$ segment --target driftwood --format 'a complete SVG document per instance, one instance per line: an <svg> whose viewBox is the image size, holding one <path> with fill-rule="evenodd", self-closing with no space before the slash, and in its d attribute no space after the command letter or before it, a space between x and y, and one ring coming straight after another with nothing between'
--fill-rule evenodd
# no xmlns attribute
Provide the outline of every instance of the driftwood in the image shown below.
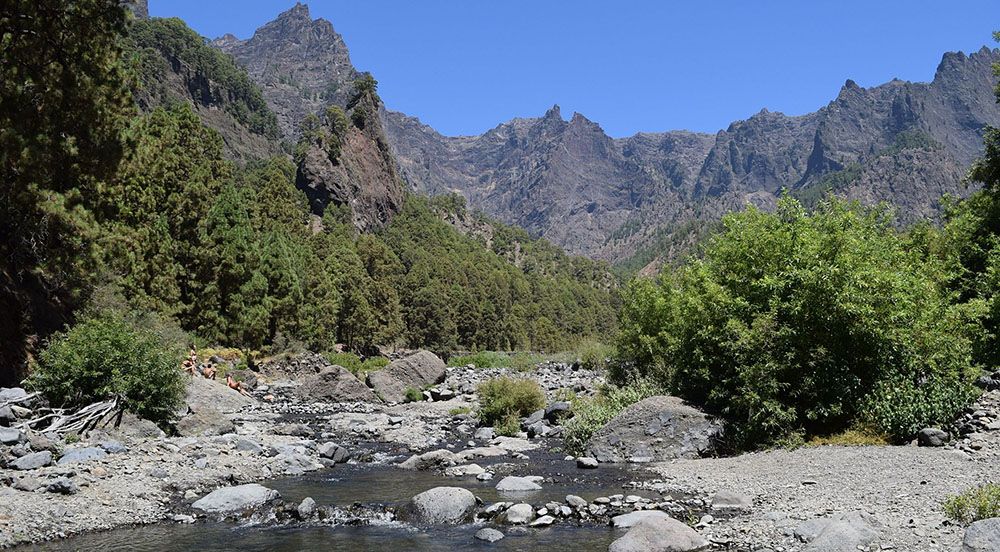
<svg viewBox="0 0 1000 552"><path fill-rule="evenodd" d="M40 394L37 392L33 392L22 397L8 400L0 402L0 408L1 408L23 402L26 402L32 400Z"/></svg>
<svg viewBox="0 0 1000 552"><path fill-rule="evenodd" d="M116 399L92 404L71 412L64 409L55 409L37 418L23 422L17 425L24 429L33 429L42 433L55 433L61 435L69 433L76 433L81 434L98 426L103 421L105 426L113 419L120 416L121 410ZM43 426L42 423L51 420L47 425Z"/></svg>

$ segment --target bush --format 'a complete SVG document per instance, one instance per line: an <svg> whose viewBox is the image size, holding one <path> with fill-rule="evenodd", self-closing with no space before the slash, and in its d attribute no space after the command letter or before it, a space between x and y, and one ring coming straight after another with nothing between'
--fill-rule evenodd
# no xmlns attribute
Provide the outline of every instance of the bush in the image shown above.
<svg viewBox="0 0 1000 552"><path fill-rule="evenodd" d="M644 399L661 393L660 389L649 380L641 380L622 387L614 386L604 386L595 397L575 399L572 404L573 417L563 424L566 448L576 454L582 453L592 435L629 406Z"/></svg>
<svg viewBox="0 0 1000 552"><path fill-rule="evenodd" d="M1000 485L991 483L978 488L970 489L963 493L947 498L942 506L947 517L961 523L970 523L984 519L1000 517Z"/></svg>
<svg viewBox="0 0 1000 552"><path fill-rule="evenodd" d="M545 396L538 384L533 380L502 377L491 379L479 385L477 392L479 396L480 404L479 417L484 425L494 425L501 421L509 422L508 418L513 417L517 418L525 416L545 406Z"/></svg>
<svg viewBox="0 0 1000 552"><path fill-rule="evenodd" d="M367 373L381 369L389 364L389 360L384 357L372 357L362 360L358 355L347 352L341 353L327 353L323 356L332 364L341 366L345 368L360 379L365 380Z"/></svg>
<svg viewBox="0 0 1000 552"><path fill-rule="evenodd" d="M614 355L614 348L594 339L585 339L577 346L575 356L584 368L603 371L607 369L609 361Z"/></svg>
<svg viewBox="0 0 1000 552"><path fill-rule="evenodd" d="M503 368L511 366L511 359L509 355L502 353L491 351L483 351L472 354L454 357L447 363L451 366L465 366L471 364L478 368Z"/></svg>
<svg viewBox="0 0 1000 552"><path fill-rule="evenodd" d="M520 432L520 419L518 415L514 414L506 414L497 422L493 425L495 434L499 436L512 437L516 437Z"/></svg>
<svg viewBox="0 0 1000 552"><path fill-rule="evenodd" d="M837 433L861 422L896 440L906 439L923 427L946 423L975 396L974 379L979 371L972 363L972 343L978 330L966 310L950 305L952 297L944 289L944 265L898 234L885 212L827 199L810 215L795 200L785 197L773 215L752 209L723 218L723 231L710 240L703 260L692 261L674 274L665 274L657 281L635 281L625 295L617 348L624 362L612 369L612 380L624 380L633 372L653 378L662 386L728 421L727 435L737 449L769 446L801 431L807 436Z"/></svg>
<svg viewBox="0 0 1000 552"><path fill-rule="evenodd" d="M162 344L152 332L135 329L118 317L103 316L84 320L71 328L68 332L54 335L39 356L37 364L27 382L29 387L40 392L55 406L70 408L81 407L95 402L117 398L123 408L139 416L161 424L170 420L180 403L184 388L183 375L179 368L180 356Z"/></svg>
<svg viewBox="0 0 1000 552"><path fill-rule="evenodd" d="M419 402L424 400L423 390L415 387L409 387L404 391L405 398L405 402Z"/></svg>

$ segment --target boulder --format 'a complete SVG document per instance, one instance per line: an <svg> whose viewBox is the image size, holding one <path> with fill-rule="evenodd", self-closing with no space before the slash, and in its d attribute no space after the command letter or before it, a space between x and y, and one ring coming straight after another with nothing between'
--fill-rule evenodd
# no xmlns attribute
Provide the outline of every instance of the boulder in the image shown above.
<svg viewBox="0 0 1000 552"><path fill-rule="evenodd" d="M9 406L0 407L0 426L8 426L17 421L17 417L13 411Z"/></svg>
<svg viewBox="0 0 1000 552"><path fill-rule="evenodd" d="M474 536L477 540L479 540L491 543L498 541L504 538L504 534L500 531L492 528L483 528L476 532Z"/></svg>
<svg viewBox="0 0 1000 552"><path fill-rule="evenodd" d="M500 518L500 522L514 525L518 525L530 523L535 517L535 510L530 504L520 503L509 507Z"/></svg>
<svg viewBox="0 0 1000 552"><path fill-rule="evenodd" d="M508 476L502 479L497 483L496 488L497 492L506 493L531 492L541 490L542 487L530 479L524 477Z"/></svg>
<svg viewBox="0 0 1000 552"><path fill-rule="evenodd" d="M608 552L691 552L707 549L710 543L695 531L683 523L668 516L664 518L658 517L651 517L641 520L630 529L625 535L611 543Z"/></svg>
<svg viewBox="0 0 1000 552"><path fill-rule="evenodd" d="M193 508L209 513L220 514L232 514L259 508L274 501L280 497L278 492L258 484L247 484L217 489L192 504Z"/></svg>
<svg viewBox="0 0 1000 552"><path fill-rule="evenodd" d="M545 419L552 423L556 423L573 415L570 402L560 401L553 403L546 408L544 414Z"/></svg>
<svg viewBox="0 0 1000 552"><path fill-rule="evenodd" d="M67 450L57 461L57 465L63 465L75 463L88 462L94 460L103 458L107 456L107 452L102 448L98 447L85 447Z"/></svg>
<svg viewBox="0 0 1000 552"><path fill-rule="evenodd" d="M749 510L752 506L752 499L750 496L726 490L720 490L711 498L711 509L717 511L730 511Z"/></svg>
<svg viewBox="0 0 1000 552"><path fill-rule="evenodd" d="M414 455L397 465L401 468L413 470L421 470L431 468L441 464L449 464L454 463L457 459L455 453L445 449L440 449L417 455Z"/></svg>
<svg viewBox="0 0 1000 552"><path fill-rule="evenodd" d="M110 454L119 454L128 452L128 448L121 443L115 440L105 440L98 443L98 446L106 452Z"/></svg>
<svg viewBox="0 0 1000 552"><path fill-rule="evenodd" d="M485 473L485 469L478 465L479 464L470 464L450 467L446 468L444 472L446 476L458 477L469 476L477 476L480 474Z"/></svg>
<svg viewBox="0 0 1000 552"><path fill-rule="evenodd" d="M612 518L611 525L616 528L630 528L636 525L643 520L655 518L664 519L671 519L669 515L662 511L658 510L641 510L616 516Z"/></svg>
<svg viewBox="0 0 1000 552"><path fill-rule="evenodd" d="M0 444L5 445L15 445L24 441L25 439L24 433L17 429L2 427L0 427Z"/></svg>
<svg viewBox="0 0 1000 552"><path fill-rule="evenodd" d="M686 404L679 398L668 396L654 396L631 405L594 434L586 445L586 455L594 457L602 463L631 461L636 462L663 461L679 458L695 458L711 451L722 430L721 424L702 412Z"/></svg>
<svg viewBox="0 0 1000 552"><path fill-rule="evenodd" d="M477 440L484 440L488 441L493 439L496 435L494 429L491 427L483 427L476 430L474 434L473 438Z"/></svg>
<svg viewBox="0 0 1000 552"><path fill-rule="evenodd" d="M598 468L599 464L595 458L591 457L581 457L576 460L577 467L583 469L594 469Z"/></svg>
<svg viewBox="0 0 1000 552"><path fill-rule="evenodd" d="M918 446L940 447L945 445L950 439L949 433L937 428L924 428L918 432Z"/></svg>
<svg viewBox="0 0 1000 552"><path fill-rule="evenodd" d="M45 491L52 493L68 495L77 493L80 489L73 481L66 477L59 477L50 482L46 487Z"/></svg>
<svg viewBox="0 0 1000 552"><path fill-rule="evenodd" d="M306 497L297 507L297 511L299 518L304 520L311 518L316 511L316 501L310 497Z"/></svg>
<svg viewBox="0 0 1000 552"><path fill-rule="evenodd" d="M28 394L24 389L15 387L16 388L0 388L0 403L5 403L9 401L18 401L26 397Z"/></svg>
<svg viewBox="0 0 1000 552"><path fill-rule="evenodd" d="M332 442L328 442L320 445L316 450L321 458L325 458L331 460L336 463L345 463L350 457L349 452L344 448Z"/></svg>
<svg viewBox="0 0 1000 552"><path fill-rule="evenodd" d="M471 518L476 506L476 498L469 490L456 487L436 487L413 497L409 503L405 517L415 522L434 525L439 524L460 524Z"/></svg>
<svg viewBox="0 0 1000 552"><path fill-rule="evenodd" d="M1000 518L991 518L978 521L971 524L965 531L961 552L1000 552Z"/></svg>
<svg viewBox="0 0 1000 552"><path fill-rule="evenodd" d="M307 401L332 403L353 402L362 402L375 403L380 402L377 396L362 382L345 368L336 365L323 367L320 372L303 378L297 390L299 397Z"/></svg>
<svg viewBox="0 0 1000 552"><path fill-rule="evenodd" d="M854 551L871 543L879 534L874 522L869 515L863 512L857 511L837 515L826 518L819 518L807 521L799 525L794 531L795 536L808 544L803 550L809 552L847 552Z"/></svg>
<svg viewBox="0 0 1000 552"><path fill-rule="evenodd" d="M52 463L52 453L48 450L27 454L15 460L10 464L14 469L21 470L28 470L40 468L48 465Z"/></svg>
<svg viewBox="0 0 1000 552"><path fill-rule="evenodd" d="M251 399L233 390L221 383L201 377L193 377L188 380L183 405L178 413L176 429L181 436L213 436L236 432L231 415L252 403Z"/></svg>
<svg viewBox="0 0 1000 552"><path fill-rule="evenodd" d="M381 370L370 372L367 377L367 383L379 397L388 402L404 402L406 398L406 390L412 388L419 389L439 383L444 380L446 370L445 363L433 353L426 351L421 351L404 358L393 362Z"/></svg>

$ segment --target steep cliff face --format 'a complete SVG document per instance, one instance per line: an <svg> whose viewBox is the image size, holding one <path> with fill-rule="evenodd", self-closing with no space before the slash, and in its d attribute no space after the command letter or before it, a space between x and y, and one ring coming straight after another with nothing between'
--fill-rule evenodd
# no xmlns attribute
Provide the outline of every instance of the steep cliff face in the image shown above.
<svg viewBox="0 0 1000 552"><path fill-rule="evenodd" d="M384 114L387 134L410 185L427 193L458 192L468 197L470 204L512 224L520 225L577 253L618 261L656 245L685 243L683 234L747 203L770 209L784 189L810 202L828 191L867 202L889 201L897 205L901 223L939 216L939 197L944 193L962 196L971 191L960 181L963 171L981 152L984 126L1000 124L1000 110L994 98L992 64L1000 60L1000 51L984 48L974 54L946 53L931 83L913 83L896 80L867 90L848 80L834 101L815 113L793 117L765 110L712 136L685 132L646 134L615 140L605 137L598 127L577 114L568 124L550 112L540 119L517 119L477 137L444 137L414 119L392 112Z"/></svg>
<svg viewBox="0 0 1000 552"><path fill-rule="evenodd" d="M328 128L322 130L324 136L304 136L299 146L296 185L306 193L313 213L319 216L330 206L347 206L354 226L361 231L372 231L386 224L402 207L404 196L404 184L397 171L396 166L377 115L380 102L373 91L362 95L343 117L341 123L327 122Z"/></svg>
<svg viewBox="0 0 1000 552"><path fill-rule="evenodd" d="M345 106L352 92L351 83L360 76L352 64L347 47L330 22L322 19L313 20L306 5L298 3L292 8L281 14L273 21L258 29L250 40L240 40L229 34L213 41L214 46L233 56L262 88L269 105L276 114L283 137L292 141L298 136L298 125L307 114L317 112L329 104Z"/></svg>

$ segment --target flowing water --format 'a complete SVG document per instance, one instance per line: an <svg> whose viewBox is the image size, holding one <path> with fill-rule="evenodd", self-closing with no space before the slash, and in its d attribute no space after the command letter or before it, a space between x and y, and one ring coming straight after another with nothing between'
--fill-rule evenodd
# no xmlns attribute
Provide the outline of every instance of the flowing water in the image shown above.
<svg viewBox="0 0 1000 552"><path fill-rule="evenodd" d="M53 551L152 552L225 551L402 551L453 552L463 550L486 550L519 551L552 550L603 551L623 532L603 525L581 525L572 521L564 521L543 529L499 527L508 537L491 545L472 538L482 523L453 527L412 527L404 524L383 522L366 525L271 525L241 526L229 523L206 522L189 525L166 523L77 536L65 540L24 547L19 550ZM349 464L299 477L274 480L264 484L279 491L286 502L294 504L309 495L321 506L348 507L355 503L371 506L389 506L405 502L409 497L436 486L461 486L469 489L487 504L501 500L529 502L537 507L549 501L563 502L567 494L576 494L588 500L619 493L644 495L652 498L660 495L623 490L622 484L649 477L639 470L605 465L596 470L578 470L573 463L533 450L531 459L515 470L518 475L541 475L553 481L543 484L543 490L521 495L499 495L495 489L496 481L481 482L472 477L448 478L429 471L406 471L382 464ZM490 459L478 462L489 470Z"/></svg>

